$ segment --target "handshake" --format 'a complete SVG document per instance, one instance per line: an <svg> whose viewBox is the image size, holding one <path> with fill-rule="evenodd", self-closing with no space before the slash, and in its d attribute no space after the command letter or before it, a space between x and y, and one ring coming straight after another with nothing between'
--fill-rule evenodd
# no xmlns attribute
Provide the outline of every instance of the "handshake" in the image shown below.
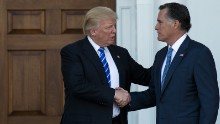
<svg viewBox="0 0 220 124"><path fill-rule="evenodd" d="M129 93L127 92L129 91L127 91L122 88L119 87L115 89L115 94L114 98L115 102L119 107L123 107L127 105L131 100L131 97Z"/></svg>

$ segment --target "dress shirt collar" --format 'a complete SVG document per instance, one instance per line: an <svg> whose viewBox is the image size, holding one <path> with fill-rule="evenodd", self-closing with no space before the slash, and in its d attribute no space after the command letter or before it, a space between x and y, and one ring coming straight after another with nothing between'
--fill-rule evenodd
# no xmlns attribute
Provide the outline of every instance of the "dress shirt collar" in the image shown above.
<svg viewBox="0 0 220 124"><path fill-rule="evenodd" d="M91 38L90 36L87 36L88 39L91 44L97 53L98 53L98 49L101 47L95 43Z"/></svg>
<svg viewBox="0 0 220 124"><path fill-rule="evenodd" d="M172 46L173 50L176 52L177 52L180 46L183 42L187 36L187 34L185 34L177 40ZM171 47L170 45L169 47Z"/></svg>

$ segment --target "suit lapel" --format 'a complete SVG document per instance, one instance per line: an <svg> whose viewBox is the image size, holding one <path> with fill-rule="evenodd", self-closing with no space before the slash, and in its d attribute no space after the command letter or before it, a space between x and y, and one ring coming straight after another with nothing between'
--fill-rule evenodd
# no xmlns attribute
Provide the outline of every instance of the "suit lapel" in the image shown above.
<svg viewBox="0 0 220 124"><path fill-rule="evenodd" d="M161 97L163 93L167 86L170 82L170 80L174 72L178 66L181 62L184 57L185 56L186 56L188 45L190 40L191 39L187 36L185 40L184 40L176 54L171 63L170 67L166 76L165 81L163 85L163 87L161 93Z"/></svg>
<svg viewBox="0 0 220 124"><path fill-rule="evenodd" d="M122 87L126 85L124 85L125 81L124 78L125 80L124 76L125 78L125 74L123 70L124 70L123 67L124 67L121 59L122 59L120 54L116 48L116 46L109 46L108 48L115 63L118 70L119 76L119 86Z"/></svg>
<svg viewBox="0 0 220 124"><path fill-rule="evenodd" d="M161 87L160 88L161 84L161 71L164 60L166 56L167 50L167 46L164 50L163 48L162 50L158 55L157 60L157 64L154 66L157 67L156 70L156 75L154 76L156 76L155 80L156 78L155 82L158 83L156 85L157 89L156 87L158 93L162 94L161 93L161 89L160 91Z"/></svg>
<svg viewBox="0 0 220 124"><path fill-rule="evenodd" d="M108 85L107 80L106 73L105 75L104 69L97 53L93 47L90 43L87 38L85 38L84 43L82 47L83 51L83 54L87 57L89 61L88 62L92 63L95 67L97 71L98 75L99 73L99 77L101 80L101 82L107 85Z"/></svg>

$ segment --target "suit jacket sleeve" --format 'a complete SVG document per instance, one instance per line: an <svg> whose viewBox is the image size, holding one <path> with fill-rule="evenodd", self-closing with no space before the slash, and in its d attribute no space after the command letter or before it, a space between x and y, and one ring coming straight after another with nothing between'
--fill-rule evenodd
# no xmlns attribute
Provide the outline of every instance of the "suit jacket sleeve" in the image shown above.
<svg viewBox="0 0 220 124"><path fill-rule="evenodd" d="M210 51L206 46L200 53L198 57L197 63L195 65L194 75L199 97L201 106L200 111L200 124L215 124L216 119L217 117L219 105L219 90L218 88L217 75L214 60L212 55Z"/></svg>
<svg viewBox="0 0 220 124"><path fill-rule="evenodd" d="M129 57L127 57L128 59L128 63L130 64L128 64L131 70L130 69L131 75L128 76L131 78L131 82L135 84L138 84L144 86L149 86L149 83L151 79L151 68L153 67L148 68L145 68L134 60L130 55L126 49L126 55Z"/></svg>
<svg viewBox="0 0 220 124"><path fill-rule="evenodd" d="M153 89L149 89L141 92L132 92L131 95L131 99L132 99L129 106L128 105L128 110L130 111L134 111L146 108L154 107L156 103L154 91L151 90Z"/></svg>
<svg viewBox="0 0 220 124"><path fill-rule="evenodd" d="M75 49L71 47L64 47L61 51L61 68L63 76L64 83L65 89L65 94L67 98L69 94L70 95L74 95L81 99L87 100L88 102L92 102L96 104L110 106L108 107L112 107L115 92L114 89L108 87L108 85L102 85L99 81L98 83L93 80L89 80L87 79L84 71L85 71L85 68L80 57L81 54L79 50L81 49ZM93 78L97 78L99 77L95 77Z"/></svg>
<svg viewBox="0 0 220 124"><path fill-rule="evenodd" d="M156 104L156 100L155 87L155 83L153 79L154 78L150 78L151 81L149 81L149 88L147 90L140 92L132 92L130 93L131 97L131 101L129 107L128 105L128 110L130 111L134 111L146 108L154 107ZM147 73L151 76L149 77L153 77L153 73L154 65L150 68L150 73Z"/></svg>

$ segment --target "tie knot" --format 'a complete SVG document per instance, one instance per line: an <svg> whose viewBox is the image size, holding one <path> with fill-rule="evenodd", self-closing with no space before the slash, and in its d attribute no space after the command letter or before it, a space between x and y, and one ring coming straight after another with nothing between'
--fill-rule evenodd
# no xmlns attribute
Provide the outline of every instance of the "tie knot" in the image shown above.
<svg viewBox="0 0 220 124"><path fill-rule="evenodd" d="M171 55L173 50L172 47L169 47L167 54L167 55Z"/></svg>
<svg viewBox="0 0 220 124"><path fill-rule="evenodd" d="M104 52L104 48L102 47L101 46L98 50L98 51L103 52Z"/></svg>
<svg viewBox="0 0 220 124"><path fill-rule="evenodd" d="M173 51L172 47L169 47L168 52L172 52Z"/></svg>

